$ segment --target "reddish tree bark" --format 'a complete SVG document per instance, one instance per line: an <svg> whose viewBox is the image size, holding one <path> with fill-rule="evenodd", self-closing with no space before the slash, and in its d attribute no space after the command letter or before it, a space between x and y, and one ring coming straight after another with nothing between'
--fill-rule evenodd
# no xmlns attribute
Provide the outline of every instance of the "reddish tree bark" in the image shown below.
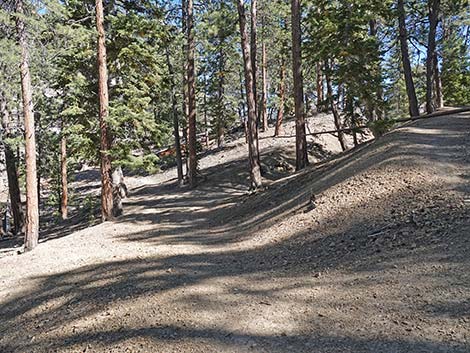
<svg viewBox="0 0 470 353"><path fill-rule="evenodd" d="M110 139L107 121L109 113L108 109L109 103L108 88L107 57L105 42L104 17L103 4L102 0L96 0L96 23L98 35L97 55L98 73L99 118L100 132L101 186L101 212L103 221L114 220L113 203L112 170L110 151Z"/></svg>
<svg viewBox="0 0 470 353"><path fill-rule="evenodd" d="M21 50L21 60L20 69L25 135L25 153L26 175L26 220L25 243L25 251L29 251L33 249L37 246L39 238L39 200L37 186L35 126L33 108L31 79L29 67L29 53L25 25L23 18L25 14L22 0L17 0L16 5L16 11L18 14L16 21L19 45Z"/></svg>

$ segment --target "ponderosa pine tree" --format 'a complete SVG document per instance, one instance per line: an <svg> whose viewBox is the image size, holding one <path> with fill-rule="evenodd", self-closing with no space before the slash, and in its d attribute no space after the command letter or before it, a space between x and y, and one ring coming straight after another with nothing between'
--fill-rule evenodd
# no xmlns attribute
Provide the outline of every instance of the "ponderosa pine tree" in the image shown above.
<svg viewBox="0 0 470 353"><path fill-rule="evenodd" d="M295 106L296 132L296 170L300 170L304 168L308 165L307 145L306 139L305 116L303 80L302 66L301 37L301 13L300 0L291 0L292 22L292 47L293 69L294 92Z"/></svg>
<svg viewBox="0 0 470 353"><path fill-rule="evenodd" d="M36 152L36 147L33 96L29 64L29 48L27 38L27 33L24 19L25 13L23 0L16 0L16 25L18 36L18 41L21 52L21 56L20 71L24 121L25 137L25 153L26 175L26 212L25 251L29 251L33 249L37 246L39 239L39 201L37 185Z"/></svg>
<svg viewBox="0 0 470 353"><path fill-rule="evenodd" d="M268 127L267 101L268 89L268 80L267 61L266 38L266 24L265 26L266 18L266 13L265 0L262 4L262 10L263 10L261 19L262 37L262 47L261 51L262 59L262 86L261 103L260 101L261 109L261 119L263 132L267 131Z"/></svg>
<svg viewBox="0 0 470 353"><path fill-rule="evenodd" d="M250 11L251 14L250 19L251 24L250 41L250 47L251 59L253 78L253 89L255 101L255 107L257 119L257 125L259 130L260 125L258 99L258 91L257 87L258 75L258 34L257 29L258 23L257 19L258 13L258 7L257 0L251 0L251 4Z"/></svg>
<svg viewBox="0 0 470 353"><path fill-rule="evenodd" d="M428 114L434 112L436 108L434 104L433 94L438 73L437 69L439 65L436 65L437 58L436 47L436 33L439 20L440 4L440 0L428 0L428 6L429 12L428 16L429 22L429 29L427 45L426 72L426 110Z"/></svg>
<svg viewBox="0 0 470 353"><path fill-rule="evenodd" d="M196 118L196 93L195 54L194 25L193 0L186 0L187 32L187 48L186 57L187 61L188 107L188 140L189 162L189 168L188 173L189 183L191 187L195 187L197 183L197 163Z"/></svg>
<svg viewBox="0 0 470 353"><path fill-rule="evenodd" d="M255 94L253 90L254 86L253 75L253 66L251 60L250 46L246 26L246 19L244 1L242 0L237 0L237 6L239 17L239 23L241 39L241 45L243 56L245 79L245 87L248 112L247 127L249 158L251 189L255 190L262 187L261 170L259 155L257 127L256 105Z"/></svg>
<svg viewBox="0 0 470 353"><path fill-rule="evenodd" d="M97 54L98 76L99 117L100 137L100 161L101 183L101 213L103 221L113 220L115 216L113 201L112 170L110 150L111 148L111 138L109 134L108 122L109 112L108 78L106 45L105 41L104 16L103 4L102 0L96 0L96 24L98 35Z"/></svg>
<svg viewBox="0 0 470 353"><path fill-rule="evenodd" d="M406 15L404 3L404 0L397 0L397 5L399 28L399 38L401 50L403 70L405 78L406 88L408 96L409 107L409 111L411 116L419 116L419 107L415 89L409 54L408 43L408 33L406 25Z"/></svg>
<svg viewBox="0 0 470 353"><path fill-rule="evenodd" d="M176 157L178 185L181 187L184 185L183 164L181 149L180 133L178 113L177 104L176 87L175 78L174 80L175 75L168 48L166 50L166 58L169 77L169 81L171 93L172 110L173 120L173 131L175 143L175 153Z"/></svg>

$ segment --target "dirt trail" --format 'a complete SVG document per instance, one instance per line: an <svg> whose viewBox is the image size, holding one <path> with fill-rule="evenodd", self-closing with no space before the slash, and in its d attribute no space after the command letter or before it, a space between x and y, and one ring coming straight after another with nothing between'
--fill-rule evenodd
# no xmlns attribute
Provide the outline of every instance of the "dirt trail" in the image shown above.
<svg viewBox="0 0 470 353"><path fill-rule="evenodd" d="M255 195L246 194L246 163L241 145L233 144L241 153L216 154L203 162L203 174L209 178L196 190L175 190L173 181L146 180L146 184L135 189L126 204L126 213L116 224L107 223L44 242L32 253L0 258L0 352L271 352L398 353L437 352L468 353L470 347L470 117L468 113L414 122L387 135L381 139L315 165L301 173L292 175L283 167L293 156L278 150L270 138L262 142L268 189Z"/></svg>

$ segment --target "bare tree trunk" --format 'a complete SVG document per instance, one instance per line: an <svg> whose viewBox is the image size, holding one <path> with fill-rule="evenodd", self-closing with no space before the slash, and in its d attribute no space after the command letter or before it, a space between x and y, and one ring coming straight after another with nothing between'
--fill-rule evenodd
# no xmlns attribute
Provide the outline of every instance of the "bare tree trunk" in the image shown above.
<svg viewBox="0 0 470 353"><path fill-rule="evenodd" d="M436 54L434 57L434 65L435 95L435 102L436 108L443 108L444 106L443 96L442 89L442 85L441 76L438 64L438 59Z"/></svg>
<svg viewBox="0 0 470 353"><path fill-rule="evenodd" d="M245 134L245 142L248 143L248 129L247 120L246 113L245 115L246 109L245 102L246 102L243 85L243 73L240 71L239 75L240 79L240 87L241 107L241 118Z"/></svg>
<svg viewBox="0 0 470 353"><path fill-rule="evenodd" d="M262 99L261 114L263 125L263 130L264 132L268 130L268 126L267 105L267 89L268 91L267 82L267 64L266 49L266 45L264 41L263 40L262 47L262 79L263 83L262 88Z"/></svg>
<svg viewBox="0 0 470 353"><path fill-rule="evenodd" d="M295 107L296 127L296 170L300 170L304 168L308 165L307 145L306 139L305 114L303 87L303 79L301 63L301 15L300 0L291 0L292 18L292 48L293 68L294 90Z"/></svg>
<svg viewBox="0 0 470 353"><path fill-rule="evenodd" d="M324 105L324 90L323 79L322 66L320 62L319 61L316 65L316 82L317 102L316 104L317 108L317 112L322 112L324 108L323 103Z"/></svg>
<svg viewBox="0 0 470 353"><path fill-rule="evenodd" d="M345 139L344 134L341 130L342 128L341 124L341 120L333 95L333 90L329 71L331 66L325 61L325 76L327 88L327 96L334 118L334 122L336 130L338 130L338 140L343 151L347 151L347 147Z"/></svg>
<svg viewBox="0 0 470 353"><path fill-rule="evenodd" d="M33 110L32 92L31 79L29 67L29 54L25 24L23 20L24 15L23 0L17 0L16 5L16 11L18 15L16 23L19 45L21 49L21 63L20 67L22 94L23 108L25 131L25 153L26 175L26 221L25 244L25 251L29 251L33 249L37 246L39 238L39 202L37 190L36 148L34 115Z"/></svg>
<svg viewBox="0 0 470 353"><path fill-rule="evenodd" d="M377 79L377 83L378 82L382 82L382 72L380 60L380 50L377 37L378 33L378 24L377 20L373 19L369 21L370 35L375 38L374 54L376 61L373 66L373 76ZM381 104L378 104L378 102L383 102L383 90L381 84L379 83L377 87L376 94L376 101L371 104L371 117L370 121L374 121L383 119L383 110Z"/></svg>
<svg viewBox="0 0 470 353"><path fill-rule="evenodd" d="M100 134L101 182L101 212L103 221L114 220L113 199L112 174L112 169L110 151L110 139L107 122L109 113L108 108L109 102L108 89L107 56L105 42L104 17L103 3L102 0L96 0L96 23L98 35L97 57L98 69L98 85L99 107Z"/></svg>
<svg viewBox="0 0 470 353"><path fill-rule="evenodd" d="M177 170L178 184L181 188L184 184L183 167L181 148L181 144L179 130L179 123L177 107L177 99L175 90L174 73L173 67L171 63L169 52L167 47L166 52L166 56L168 72L170 77L172 89L171 97L172 103L173 127L173 132L175 141L176 157Z"/></svg>
<svg viewBox="0 0 470 353"><path fill-rule="evenodd" d="M265 25L266 9L263 5L262 21L261 26L262 24L262 88L261 111L261 118L263 125L263 132L268 131L268 125L267 102L268 87L267 78L267 62L266 39L266 30ZM265 5L265 3L262 4Z"/></svg>
<svg viewBox="0 0 470 353"><path fill-rule="evenodd" d="M190 187L193 188L197 185L197 157L196 134L196 102L195 79L195 55L194 32L193 0L187 0L187 49L186 58L187 62L188 92L188 104L189 108L188 123L188 139L189 161L189 172L188 174Z"/></svg>
<svg viewBox="0 0 470 353"><path fill-rule="evenodd" d="M436 108L433 101L433 89L435 81L435 72L434 72L436 56L436 34L439 18L440 0L428 0L429 16L428 14L429 24L428 44L427 48L426 71L426 110L428 114L433 113Z"/></svg>
<svg viewBox="0 0 470 353"><path fill-rule="evenodd" d="M255 109L257 120L258 129L260 125L259 120L258 95L257 86L258 72L257 49L257 0L251 0L251 59L253 78L253 88L255 103Z"/></svg>
<svg viewBox="0 0 470 353"><path fill-rule="evenodd" d="M284 103L285 105L285 88L286 72L285 61L283 57L282 59L280 71L280 79L278 96L279 100L279 105L277 117L276 122L275 132L274 136L278 136L282 135L283 131Z"/></svg>
<svg viewBox="0 0 470 353"><path fill-rule="evenodd" d="M67 161L67 139L64 133L64 130L62 126L61 150L61 158L60 156L61 162L61 208L60 206L62 220L66 220L68 217L68 194Z"/></svg>
<svg viewBox="0 0 470 353"><path fill-rule="evenodd" d="M253 88L254 88L253 79L253 75L250 49L246 27L246 18L244 4L244 0L237 0L237 6L238 10L241 39L241 44L243 55L245 78L246 94L248 110L248 117L247 121L249 158L250 170L251 188L255 190L258 188L262 187L261 168L259 158L259 148L257 142L257 126L256 105Z"/></svg>
<svg viewBox="0 0 470 353"><path fill-rule="evenodd" d="M41 176L42 168L41 164L42 152L41 133L42 135L41 117L40 113L36 112L35 115L35 123L36 135L37 155L37 159L36 157L37 165L37 184L38 204L40 208L41 198Z"/></svg>
<svg viewBox="0 0 470 353"><path fill-rule="evenodd" d="M0 109L2 116L3 137L5 158L8 182L10 201L14 224L13 234L17 234L20 233L24 223L24 216L21 207L21 197L18 178L15 153L9 144L5 142L5 138L12 138L10 127L11 121L6 99L3 94L0 95Z"/></svg>
<svg viewBox="0 0 470 353"><path fill-rule="evenodd" d="M399 25L399 38L401 47L402 61L409 104L410 116L419 116L419 108L412 73L411 65L409 57L408 42L408 35L406 25L406 17L404 5L404 0L398 0L397 5L398 9Z"/></svg>
<svg viewBox="0 0 470 353"><path fill-rule="evenodd" d="M207 108L207 84L208 83L204 82L204 93L203 97L204 111L204 121L205 141L205 146L208 151L210 147L209 134L209 126Z"/></svg>
<svg viewBox="0 0 470 353"><path fill-rule="evenodd" d="M217 105L217 139L219 148L223 148L225 145L225 129L224 106L224 87L225 81L224 77L225 65L225 55L222 43L223 39L221 34L219 32L219 75Z"/></svg>
<svg viewBox="0 0 470 353"><path fill-rule="evenodd" d="M188 129L189 113L188 90L188 64L187 60L183 60L183 74L182 109L184 118L183 129L183 138L185 142L183 147L185 152L185 160L186 176L189 176L189 169L188 146L188 137L189 133ZM188 34L187 27L187 0L182 0L182 29L183 37L187 38ZM188 50L187 47L187 41L183 40L182 51L182 55L186 58Z"/></svg>

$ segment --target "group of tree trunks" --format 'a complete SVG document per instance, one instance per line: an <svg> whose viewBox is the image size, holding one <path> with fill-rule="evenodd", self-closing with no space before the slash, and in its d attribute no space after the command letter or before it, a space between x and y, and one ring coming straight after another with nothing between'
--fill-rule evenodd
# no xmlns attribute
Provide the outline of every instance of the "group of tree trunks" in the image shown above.
<svg viewBox="0 0 470 353"><path fill-rule="evenodd" d="M31 250L37 245L39 233L39 193L36 160L35 121L31 79L29 67L29 54L24 17L24 5L22 0L16 0L16 27L21 55L20 69L25 135L26 197L26 212L23 216L16 160L12 149L5 142L5 151L11 208L14 222L14 232L20 232L25 223L25 250ZM262 86L261 98L257 93L258 62L257 57L258 34L257 29L257 0L252 0L250 13L251 31L249 35L244 0L236 0L239 21L245 88L241 90L247 108L246 133L251 184L252 189L262 188L262 183L258 131L261 127L265 131L268 127L267 102L267 67L266 46L263 33L261 52L261 68ZM108 124L109 108L107 58L105 39L103 0L96 0L97 53L100 143L101 203L102 221L113 220L122 213L122 200L127 194L121 168L113 169L111 152L113 141ZM183 110L185 118L183 132L189 154L186 160L186 173L190 187L197 186L197 150L195 49L194 8L193 0L182 0L182 27L186 40L182 50L185 57L183 84ZM308 159L305 122L306 114L303 87L301 39L301 0L291 0L292 65L296 129L296 169L301 170L309 164ZM428 0L429 27L426 66L426 112L431 113L443 105L436 45L436 32L439 21L441 0ZM410 114L413 118L420 114L410 59L404 0L397 0L399 40ZM338 110L333 95L332 81L328 74L332 63L327 60L316 65L317 110L323 110L325 100L334 116L335 126L342 149L346 150L346 144ZM67 219L67 138L64 125L60 144L61 166L61 214L63 219ZM176 91L174 89L171 96L178 177L179 185L184 185L184 178ZM286 60L283 56L280 69L279 94L279 106L275 127L275 136L280 136L282 132L286 86ZM5 139L10 136L9 110L5 96L0 91L0 105ZM217 125L218 146L224 145L224 121L220 116ZM174 88L174 70L167 50L167 68ZM224 83L222 76L219 83L219 105L223 105ZM377 35L377 22L372 20L370 24L370 35ZM371 104L369 115L375 119L382 115L378 107L374 112ZM225 70L224 55L220 55L220 71ZM205 118L206 143L208 143L207 122ZM324 98L324 81L326 85L326 100ZM263 15L261 22L263 30L265 20ZM383 92L377 92L379 98Z"/></svg>

